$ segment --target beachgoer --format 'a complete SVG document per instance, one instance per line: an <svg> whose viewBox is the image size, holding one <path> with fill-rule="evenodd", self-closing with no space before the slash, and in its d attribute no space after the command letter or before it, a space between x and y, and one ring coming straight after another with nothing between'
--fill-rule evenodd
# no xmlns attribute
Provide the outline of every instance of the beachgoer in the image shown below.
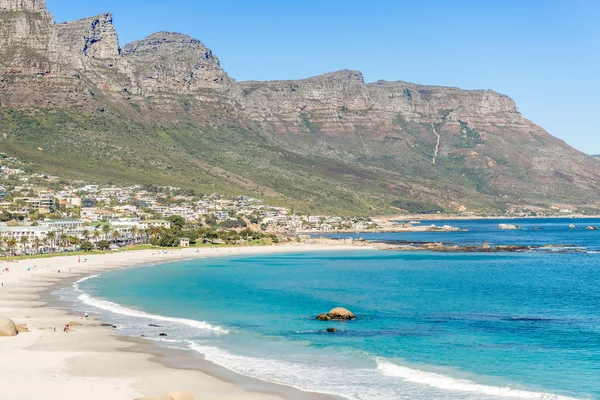
<svg viewBox="0 0 600 400"><path fill-rule="evenodd" d="M87 319L89 317L87 311L85 314L85 318Z"/></svg>
<svg viewBox="0 0 600 400"><path fill-rule="evenodd" d="M56 332L56 326L54 323L53 328L53 332Z"/></svg>

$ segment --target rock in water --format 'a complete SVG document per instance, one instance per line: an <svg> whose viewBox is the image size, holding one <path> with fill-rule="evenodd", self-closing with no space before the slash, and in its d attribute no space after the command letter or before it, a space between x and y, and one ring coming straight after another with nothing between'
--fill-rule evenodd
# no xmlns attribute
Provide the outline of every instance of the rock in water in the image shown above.
<svg viewBox="0 0 600 400"><path fill-rule="evenodd" d="M10 319L4 317L0 317L0 337L9 337L16 336L18 333L17 328L14 322Z"/></svg>
<svg viewBox="0 0 600 400"><path fill-rule="evenodd" d="M352 320L356 318L354 314L348 310L344 308L340 307L338 307L333 309L326 315L332 319L337 320Z"/></svg>
<svg viewBox="0 0 600 400"><path fill-rule="evenodd" d="M574 224L570 224L572 225L569 225L569 229L575 229L575 225Z"/></svg>
<svg viewBox="0 0 600 400"><path fill-rule="evenodd" d="M165 333L160 333L159 336L164 337L169 336Z"/></svg>
<svg viewBox="0 0 600 400"><path fill-rule="evenodd" d="M320 314L316 317L317 320L324 321L328 321L332 319L326 314Z"/></svg>
<svg viewBox="0 0 600 400"><path fill-rule="evenodd" d="M338 332L337 331L337 329L330 327L331 328L327 328L327 332L332 333Z"/></svg>
<svg viewBox="0 0 600 400"><path fill-rule="evenodd" d="M521 229L520 226L519 226L515 224L500 224L498 227L499 230L517 230Z"/></svg>
<svg viewBox="0 0 600 400"><path fill-rule="evenodd" d="M598 229L598 227L596 226L590 226L586 227L586 230L593 231L597 231Z"/></svg>

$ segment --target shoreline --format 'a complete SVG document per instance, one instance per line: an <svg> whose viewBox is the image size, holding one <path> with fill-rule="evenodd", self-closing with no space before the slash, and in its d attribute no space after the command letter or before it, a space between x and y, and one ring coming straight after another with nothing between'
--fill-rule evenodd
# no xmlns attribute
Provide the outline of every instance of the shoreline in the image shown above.
<svg viewBox="0 0 600 400"><path fill-rule="evenodd" d="M60 305L61 300L48 299L50 294L60 287L66 287L85 277L113 270L196 258L317 251L338 251L376 248L367 244L349 245L340 242L324 244L303 244L273 246L193 249L174 250L166 254L151 250L88 256L88 262L78 262L78 256L65 256L48 259L32 259L0 264L10 271L0 273L0 315L13 319L18 324L27 324L30 332L7 338L0 338L0 352L16 362L0 365L0 377L7 380L2 385L5 393L12 393L22 399L37 399L47 393L59 393L62 400L97 399L129 400L178 391L190 391L196 399L270 399L315 400L339 398L331 395L307 392L285 385L237 374L190 352L163 347L146 340L120 334L110 327L102 327L96 319L80 319ZM72 321L82 325L73 327L70 333L62 333L62 327ZM31 375L36 377L35 389L31 384Z"/></svg>

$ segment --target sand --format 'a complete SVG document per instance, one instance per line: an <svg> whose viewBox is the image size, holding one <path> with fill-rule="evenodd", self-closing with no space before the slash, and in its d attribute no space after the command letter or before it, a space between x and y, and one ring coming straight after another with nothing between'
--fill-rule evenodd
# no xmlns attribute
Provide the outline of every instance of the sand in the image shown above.
<svg viewBox="0 0 600 400"><path fill-rule="evenodd" d="M70 400L129 400L181 390L191 392L195 399L308 399L327 398L320 395L302 392L295 389L237 376L191 354L176 354L172 351L159 348L142 340L129 339L117 334L111 327L100 327L100 321L83 318L55 308L40 300L40 295L56 285L64 285L84 276L127 266L192 258L305 251L344 250L355 250L356 246L338 245L290 245L255 247L186 249L170 251L166 254L155 251L137 251L88 256L85 263L84 257L70 256L14 262L0 261L0 269L9 268L9 272L0 272L0 315L13 319L18 324L26 324L31 332L12 337L0 337L0 398L27 400L51 399ZM70 333L63 333L63 326L73 320L81 326L72 326Z"/></svg>

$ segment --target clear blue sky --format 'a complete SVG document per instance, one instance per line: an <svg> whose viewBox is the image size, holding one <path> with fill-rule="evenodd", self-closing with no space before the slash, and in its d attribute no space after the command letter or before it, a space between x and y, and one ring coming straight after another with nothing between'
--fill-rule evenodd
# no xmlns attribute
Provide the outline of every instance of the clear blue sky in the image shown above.
<svg viewBox="0 0 600 400"><path fill-rule="evenodd" d="M467 0L461 1L439 0L303 0L94 0L47 0L48 7L58 22L76 19L109 11L113 13L122 45L161 30L181 32L202 40L219 57L224 68L235 80L298 79L340 69L356 69L362 71L368 82L379 80L402 80L425 84L455 86L467 89L492 89L513 97L525 116L575 147L587 153L600 153L600 130L598 126L600 82L600 0Z"/></svg>

